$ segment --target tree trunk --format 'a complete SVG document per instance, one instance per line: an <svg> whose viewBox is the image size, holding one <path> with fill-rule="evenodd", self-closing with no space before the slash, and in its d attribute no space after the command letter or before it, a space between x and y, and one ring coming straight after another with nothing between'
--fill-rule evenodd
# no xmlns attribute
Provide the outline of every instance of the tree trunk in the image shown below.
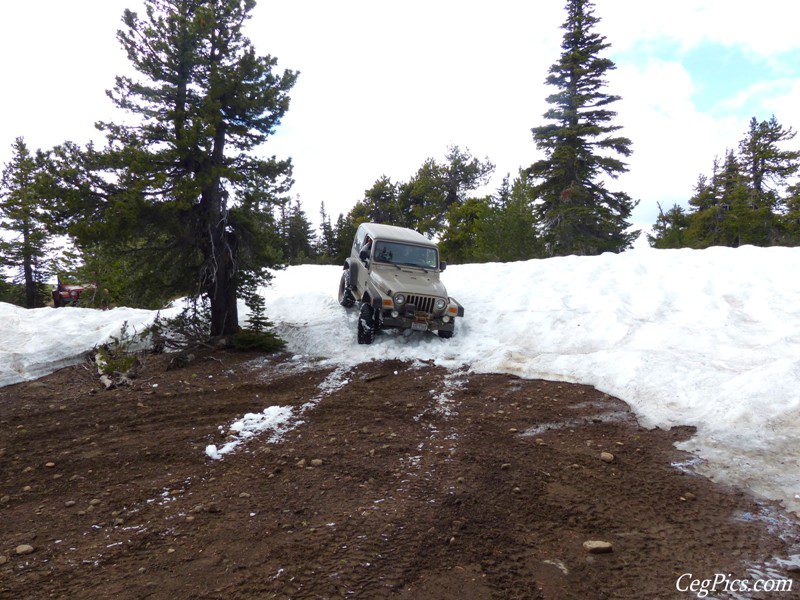
<svg viewBox="0 0 800 600"><path fill-rule="evenodd" d="M25 299L26 308L34 308L36 303L36 285L34 280L31 256L29 245L29 230L27 226L23 228L23 246L25 249L23 256L23 268L25 288Z"/></svg>
<svg viewBox="0 0 800 600"><path fill-rule="evenodd" d="M211 307L211 337L233 334L239 330L235 275L236 269L236 244L232 234L227 231L227 209L224 191L222 187L220 170L224 163L225 123L220 123L215 136L211 165L212 176L208 186L202 192L202 199L207 211L207 222L210 245L207 251L206 262L206 274L207 290Z"/></svg>

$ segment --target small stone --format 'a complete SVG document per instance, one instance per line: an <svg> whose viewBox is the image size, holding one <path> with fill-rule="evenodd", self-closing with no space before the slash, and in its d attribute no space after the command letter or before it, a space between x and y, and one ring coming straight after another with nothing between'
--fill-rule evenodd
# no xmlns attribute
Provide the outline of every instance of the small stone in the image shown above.
<svg viewBox="0 0 800 600"><path fill-rule="evenodd" d="M786 566L786 571L789 573L800 573L800 564L796 563L794 563Z"/></svg>
<svg viewBox="0 0 800 600"><path fill-rule="evenodd" d="M318 467L323 465L323 461L324 460L316 458L318 459L312 459L311 461L311 465L315 467Z"/></svg>
<svg viewBox="0 0 800 600"><path fill-rule="evenodd" d="M613 454L609 452L601 452L600 456L600 460L604 462L609 463L613 462L615 458Z"/></svg>
<svg viewBox="0 0 800 600"><path fill-rule="evenodd" d="M77 515L82 516L83 516L87 513L86 512L82 510L77 512Z"/></svg>
<svg viewBox="0 0 800 600"><path fill-rule="evenodd" d="M536 438L534 442L538 445L545 445L545 440L542 438Z"/></svg>
<svg viewBox="0 0 800 600"><path fill-rule="evenodd" d="M186 517L185 521L189 523L193 522L195 519L195 517L191 515L190 515Z"/></svg>
<svg viewBox="0 0 800 600"><path fill-rule="evenodd" d="M101 502L99 499L93 499L88 503L92 506L96 506L102 503Z"/></svg>
<svg viewBox="0 0 800 600"><path fill-rule="evenodd" d="M114 525L120 526L124 524L124 520L121 518L116 518L114 521Z"/></svg>
<svg viewBox="0 0 800 600"><path fill-rule="evenodd" d="M306 460L304 459L300 459L296 464L297 467L300 468L305 468L306 466Z"/></svg>
<svg viewBox="0 0 800 600"><path fill-rule="evenodd" d="M465 478L463 477L458 477L457 482L460 484L464 484L465 480Z"/></svg>
<svg viewBox="0 0 800 600"><path fill-rule="evenodd" d="M94 512L95 508L95 506L94 505L90 505L90 506L86 508L86 512L89 513Z"/></svg>
<svg viewBox="0 0 800 600"><path fill-rule="evenodd" d="M53 468L57 465L53 462L47 462L45 465L46 468Z"/></svg>
<svg viewBox="0 0 800 600"><path fill-rule="evenodd" d="M512 491L515 493L520 493L521 491L522 490L518 487L514 487Z"/></svg>
<svg viewBox="0 0 800 600"><path fill-rule="evenodd" d="M144 567L140 567L138 570L139 573L142 574L146 572L146 569Z"/></svg>
<svg viewBox="0 0 800 600"><path fill-rule="evenodd" d="M239 494L239 498L250 498L251 496L252 495L246 492L242 492Z"/></svg>
<svg viewBox="0 0 800 600"><path fill-rule="evenodd" d="M23 473L28 473L33 471L33 467L29 466L28 466L23 469Z"/></svg>
<svg viewBox="0 0 800 600"><path fill-rule="evenodd" d="M75 506L76 502L72 500L71 500L64 502L65 507L67 507L67 508Z"/></svg>
<svg viewBox="0 0 800 600"><path fill-rule="evenodd" d="M455 537L451 537L449 540L449 545L451 545L455 544L456 540L456 538Z"/></svg>
<svg viewBox="0 0 800 600"><path fill-rule="evenodd" d="M30 492L32 489L33 488L29 485L27 485L22 488L22 490L25 492Z"/></svg>
<svg viewBox="0 0 800 600"><path fill-rule="evenodd" d="M23 544L16 546L15 551L17 555L26 555L30 554L34 552L34 547L28 544Z"/></svg>
<svg viewBox="0 0 800 600"><path fill-rule="evenodd" d="M695 494L691 492L688 492L684 494L685 499L691 501L695 500L696 499L696 495Z"/></svg>
<svg viewBox="0 0 800 600"><path fill-rule="evenodd" d="M57 480L61 478L62 476L62 474L57 473L53 475L53 480Z"/></svg>
<svg viewBox="0 0 800 600"><path fill-rule="evenodd" d="M7 556L0 555L0 566L1 566L7 563L9 559Z"/></svg>
<svg viewBox="0 0 800 600"><path fill-rule="evenodd" d="M0 504L5 504L9 503L11 498L10 497L9 495L5 495L1 497L0 498Z"/></svg>
<svg viewBox="0 0 800 600"><path fill-rule="evenodd" d="M167 553L170 554L175 552L174 548L168 548Z"/></svg>
<svg viewBox="0 0 800 600"><path fill-rule="evenodd" d="M198 504L192 508L190 512L194 513L198 513L202 512L206 509L205 508L202 504Z"/></svg>
<svg viewBox="0 0 800 600"><path fill-rule="evenodd" d="M517 433L518 431L518 429L516 428L510 428L509 431L511 433Z"/></svg>
<svg viewBox="0 0 800 600"><path fill-rule="evenodd" d="M583 546L586 551L592 554L600 554L613 552L613 545L609 542L598 540L588 540L583 543Z"/></svg>
<svg viewBox="0 0 800 600"><path fill-rule="evenodd" d="M502 464L501 465L501 470L506 470L510 469L511 465L510 463L504 463Z"/></svg>

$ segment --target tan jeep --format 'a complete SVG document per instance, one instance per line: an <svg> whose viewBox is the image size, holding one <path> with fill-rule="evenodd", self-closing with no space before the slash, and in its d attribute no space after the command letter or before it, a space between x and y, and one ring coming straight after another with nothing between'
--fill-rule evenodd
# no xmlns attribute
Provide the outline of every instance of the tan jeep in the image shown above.
<svg viewBox="0 0 800 600"><path fill-rule="evenodd" d="M388 328L422 331L434 331L442 338L450 338L454 335L455 318L464 316L464 308L448 295L439 275L446 267L446 262L440 262L437 246L418 232L405 228L380 224L366 223L359 226L352 247L350 257L346 259L339 287L338 298L341 305L348 308L359 302L360 312L357 328L358 344L371 344L378 330Z"/></svg>

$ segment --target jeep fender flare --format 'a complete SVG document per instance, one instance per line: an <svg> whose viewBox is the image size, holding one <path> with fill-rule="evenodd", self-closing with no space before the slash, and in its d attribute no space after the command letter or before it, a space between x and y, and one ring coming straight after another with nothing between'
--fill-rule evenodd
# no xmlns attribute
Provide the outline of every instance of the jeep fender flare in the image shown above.
<svg viewBox="0 0 800 600"><path fill-rule="evenodd" d="M380 292L375 286L371 280L367 284L367 289L362 297L362 301L366 303L370 303L374 308L378 310L382 308L382 297Z"/></svg>
<svg viewBox="0 0 800 600"><path fill-rule="evenodd" d="M350 290L354 291L357 289L358 269L356 262L348 258L344 261L343 270L347 270L349 273Z"/></svg>

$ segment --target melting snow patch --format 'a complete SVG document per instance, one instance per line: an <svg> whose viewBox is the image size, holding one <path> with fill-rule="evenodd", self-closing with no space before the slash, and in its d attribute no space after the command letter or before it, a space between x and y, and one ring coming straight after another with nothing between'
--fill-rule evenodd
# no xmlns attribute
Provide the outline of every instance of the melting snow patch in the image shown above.
<svg viewBox="0 0 800 600"><path fill-rule="evenodd" d="M228 429L233 432L234 439L226 443L220 448L212 444L207 446L205 452L211 459L220 460L222 456L231 452L243 442L266 431L272 431L269 441L271 443L279 441L282 435L290 429L290 424L294 415L294 409L290 406L271 406L258 413L247 413L240 419L232 423Z"/></svg>
<svg viewBox="0 0 800 600"><path fill-rule="evenodd" d="M266 443L274 443L279 442L283 435L301 423L300 417L307 411L314 408L323 398L333 393L349 382L347 375L348 369L344 367L339 367L331 372L319 385L317 395L297 409L291 406L270 406L260 413L248 413L241 419L233 422L228 428L233 439L220 447L213 444L206 446L205 452L208 457L215 460L220 460L226 454L231 452L244 442L255 436L268 431L272 432Z"/></svg>

